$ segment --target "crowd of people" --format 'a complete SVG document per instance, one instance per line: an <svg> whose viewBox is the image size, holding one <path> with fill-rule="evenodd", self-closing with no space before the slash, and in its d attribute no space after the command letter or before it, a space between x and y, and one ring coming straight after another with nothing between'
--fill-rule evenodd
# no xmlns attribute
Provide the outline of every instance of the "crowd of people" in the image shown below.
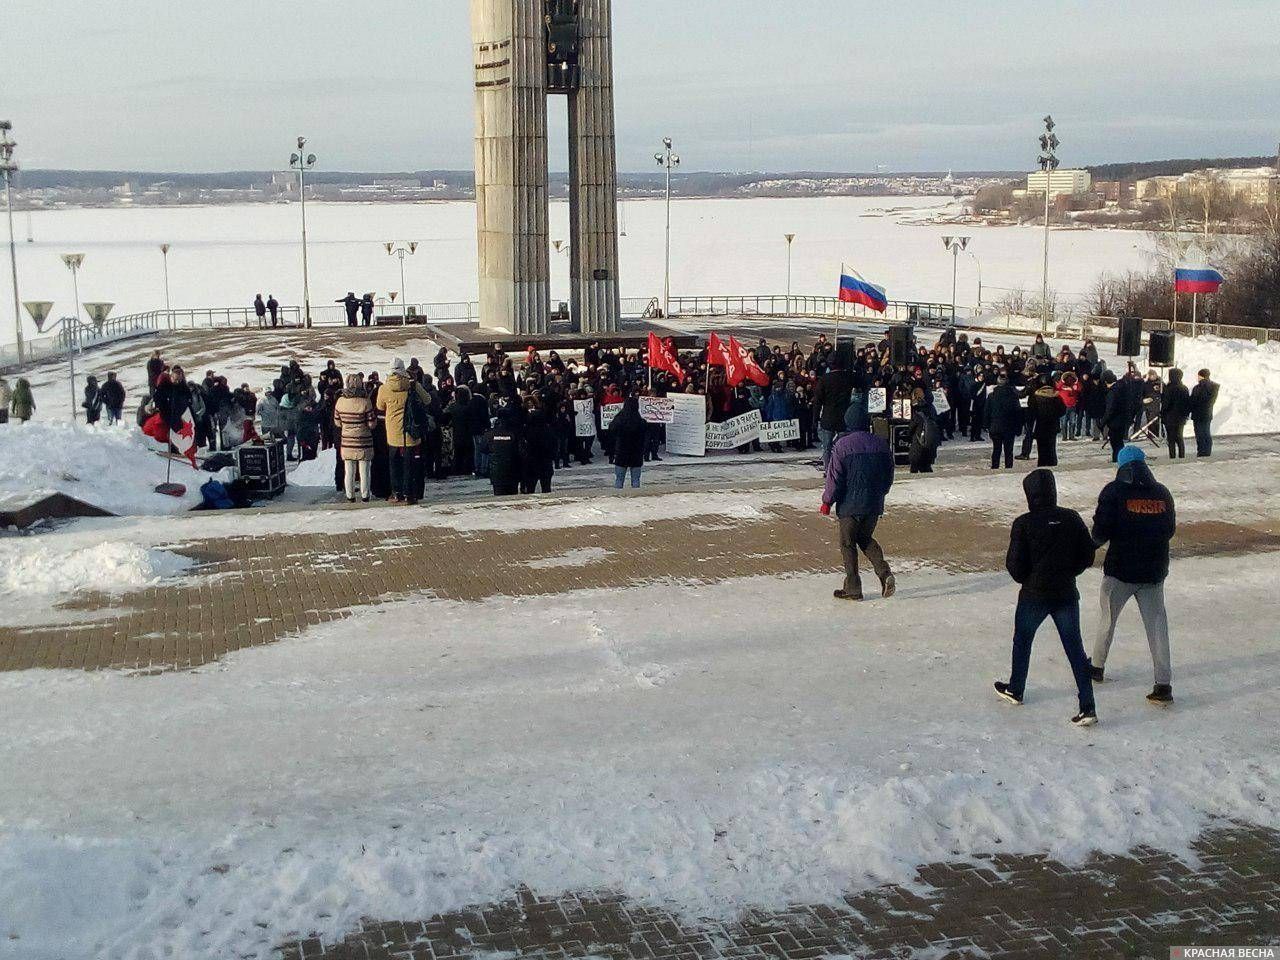
<svg viewBox="0 0 1280 960"><path fill-rule="evenodd" d="M575 357L530 349L512 354L497 343L482 357L451 355L442 347L425 366L418 358L395 362L388 374L341 371L332 359L313 374L293 360L259 391L208 370L199 380L155 352L147 364L146 389L137 400L139 426L158 413L172 431L190 414L199 448L225 451L262 435L283 440L287 459L302 462L336 447L335 488L354 498L417 503L428 483L465 475L488 479L496 496L551 490L555 474L603 455L613 465L615 486L640 486L644 465L661 459L666 428L640 417L639 398L680 392L705 396L707 422L719 424L754 410L764 423L795 421L794 450L821 448L824 468L851 407L861 409L884 437L890 425L908 435L906 460L913 472L931 472L942 443L991 442L991 468L1009 468L1036 453L1038 467L1055 466L1059 442L1107 442L1114 457L1133 438L1167 444L1169 457L1185 457L1184 428L1192 421L1198 456L1211 455L1213 410L1218 388L1204 369L1189 388L1178 369L1170 370L1167 382L1154 369L1143 377L1133 363L1111 371L1091 341L1053 353L1040 336L1028 347L984 346L982 339L947 329L933 346L911 344L906 354L895 357L889 337L857 347L819 337L810 349L759 342L749 354L758 376L733 385L705 349L671 352L671 369L651 369L645 352L592 343ZM114 371L87 378L82 405L88 422L121 420L127 392ZM21 420L35 412L29 386L21 380L7 395L5 409ZM594 416L593 436L582 436L577 420L582 401L588 401ZM611 422L601 420L603 407L622 410ZM763 450L758 439L738 448L743 452ZM879 389L885 404L872 410L872 394ZM347 308L359 310L360 301L351 296Z"/></svg>

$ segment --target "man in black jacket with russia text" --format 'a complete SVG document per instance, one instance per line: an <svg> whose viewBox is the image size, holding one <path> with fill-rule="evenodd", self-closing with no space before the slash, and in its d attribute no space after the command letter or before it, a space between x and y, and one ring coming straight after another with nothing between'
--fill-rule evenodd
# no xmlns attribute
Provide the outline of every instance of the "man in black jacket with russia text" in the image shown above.
<svg viewBox="0 0 1280 960"><path fill-rule="evenodd" d="M1022 586L1017 605L1010 681L994 683L998 696L1018 706L1023 702L1033 640L1040 625L1051 616L1057 629L1078 688L1079 711L1070 721L1080 727L1095 725L1097 718L1088 661L1081 636L1077 577L1092 566L1096 549L1086 525L1077 512L1058 506L1055 477L1048 469L1036 469L1025 478L1023 485L1030 510L1013 523L1006 564L1009 574Z"/></svg>

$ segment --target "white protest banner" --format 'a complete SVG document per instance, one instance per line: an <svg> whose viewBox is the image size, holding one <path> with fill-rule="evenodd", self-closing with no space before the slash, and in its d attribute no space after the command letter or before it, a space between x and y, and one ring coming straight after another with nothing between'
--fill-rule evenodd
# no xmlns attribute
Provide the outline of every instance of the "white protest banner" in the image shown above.
<svg viewBox="0 0 1280 960"><path fill-rule="evenodd" d="M669 397L639 397L639 411L642 417L647 423L658 424L671 424L674 418L674 405Z"/></svg>
<svg viewBox="0 0 1280 960"><path fill-rule="evenodd" d="M895 399L893 402L893 419L906 421L912 419L912 409L911 400L909 399Z"/></svg>
<svg viewBox="0 0 1280 960"><path fill-rule="evenodd" d="M594 417L594 401L590 399L580 399L574 400L575 418L575 435L579 438L595 437L596 433L596 427Z"/></svg>
<svg viewBox="0 0 1280 960"><path fill-rule="evenodd" d="M600 421L600 431L602 434L609 428L613 421L623 408L623 404L609 404L601 406Z"/></svg>
<svg viewBox="0 0 1280 960"><path fill-rule="evenodd" d="M781 443L800 439L800 420L794 420L769 422L762 425L760 437L762 443Z"/></svg>
<svg viewBox="0 0 1280 960"><path fill-rule="evenodd" d="M666 448L669 453L675 455L703 457L706 451L706 397L699 394L672 394L667 398L673 405L673 418L666 430Z"/></svg>
<svg viewBox="0 0 1280 960"><path fill-rule="evenodd" d="M939 415L947 413L950 409L950 405L944 390L936 389L933 394L935 409Z"/></svg>
<svg viewBox="0 0 1280 960"><path fill-rule="evenodd" d="M706 427L706 450L731 450L760 439L761 419L760 410L752 410L722 423L709 423Z"/></svg>
<svg viewBox="0 0 1280 960"><path fill-rule="evenodd" d="M873 415L876 414L884 414L887 410L887 388L871 388L868 392L868 413Z"/></svg>

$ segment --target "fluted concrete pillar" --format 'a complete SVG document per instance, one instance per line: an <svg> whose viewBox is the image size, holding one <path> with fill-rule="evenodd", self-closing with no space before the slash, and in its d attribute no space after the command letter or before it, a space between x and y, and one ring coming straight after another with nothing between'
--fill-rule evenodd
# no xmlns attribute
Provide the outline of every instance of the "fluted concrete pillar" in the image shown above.
<svg viewBox="0 0 1280 960"><path fill-rule="evenodd" d="M547 108L544 31L541 0L472 0L472 27L475 63L476 121L475 159L481 322L486 326L506 328L514 333L545 333L549 326L550 277L548 243Z"/></svg>
<svg viewBox="0 0 1280 960"><path fill-rule="evenodd" d="M585 332L610 332L619 329L620 307L618 272L617 187L611 23L611 0L580 0L580 87L569 96L571 263L571 306L575 329Z"/></svg>

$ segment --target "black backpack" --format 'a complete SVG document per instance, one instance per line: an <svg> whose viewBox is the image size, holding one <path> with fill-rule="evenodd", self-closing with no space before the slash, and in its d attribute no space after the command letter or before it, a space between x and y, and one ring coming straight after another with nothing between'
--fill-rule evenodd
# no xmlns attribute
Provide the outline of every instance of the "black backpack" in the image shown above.
<svg viewBox="0 0 1280 960"><path fill-rule="evenodd" d="M403 418L404 432L407 437L417 441L423 441L425 437L436 429L436 425L426 405L419 396L417 385L411 383L407 393Z"/></svg>

